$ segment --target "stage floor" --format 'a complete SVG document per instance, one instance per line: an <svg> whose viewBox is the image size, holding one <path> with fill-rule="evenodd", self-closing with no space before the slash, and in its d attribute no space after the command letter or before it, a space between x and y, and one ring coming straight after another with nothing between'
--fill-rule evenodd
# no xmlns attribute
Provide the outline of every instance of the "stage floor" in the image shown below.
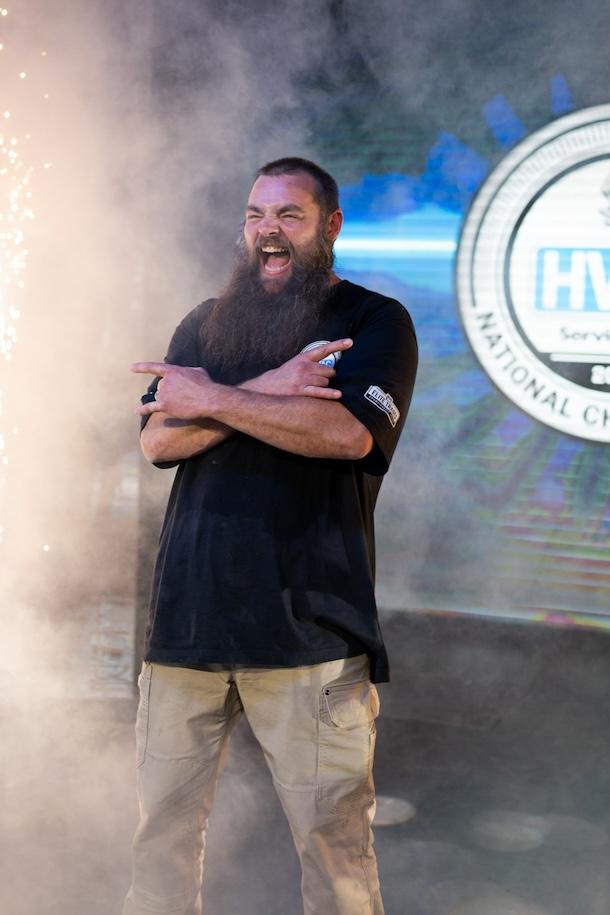
<svg viewBox="0 0 610 915"><path fill-rule="evenodd" d="M379 794L409 801L415 816L400 825L377 827L376 839L386 915L608 915L610 908L609 830L610 826L610 639L607 635L468 619L427 618L392 614L382 620L395 670L392 684L381 686L382 713L378 721L376 780ZM136 820L132 726L135 703L124 699L62 699L19 710L0 702L3 737L0 911L9 915L117 915L129 881L129 845ZM299 870L291 838L262 756L244 719L234 735L211 823L206 866L205 915L300 915Z"/></svg>

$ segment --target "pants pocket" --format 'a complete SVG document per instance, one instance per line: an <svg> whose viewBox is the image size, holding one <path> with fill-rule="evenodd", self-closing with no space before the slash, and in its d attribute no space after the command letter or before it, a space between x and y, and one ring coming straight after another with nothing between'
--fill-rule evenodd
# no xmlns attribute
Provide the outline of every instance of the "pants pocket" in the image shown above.
<svg viewBox="0 0 610 915"><path fill-rule="evenodd" d="M329 684L321 690L319 708L317 786L318 799L325 802L335 811L344 804L348 804L363 793L372 792L372 770L375 740L375 719L379 712L379 700L376 688L366 678L354 682Z"/></svg>
<svg viewBox="0 0 610 915"><path fill-rule="evenodd" d="M148 662L144 662L138 680L140 696L136 720L135 732L136 734L136 768L141 767L145 759L148 739L150 694L152 675L152 665Z"/></svg>

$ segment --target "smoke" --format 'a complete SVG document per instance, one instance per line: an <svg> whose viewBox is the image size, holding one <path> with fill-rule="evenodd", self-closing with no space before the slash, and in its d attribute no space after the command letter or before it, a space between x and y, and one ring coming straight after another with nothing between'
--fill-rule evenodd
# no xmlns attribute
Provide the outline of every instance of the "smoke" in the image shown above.
<svg viewBox="0 0 610 915"><path fill-rule="evenodd" d="M8 12L5 44L13 65L28 71L29 96L16 98L13 115L22 133L31 134L24 156L34 165L32 205L37 218L27 227L28 260L14 358L4 371L4 429L18 427L18 435L8 441L7 493L3 510L4 541L14 587L47 607L58 599L46 583L61 580L61 618L70 602L102 593L111 601L123 599L133 559L138 472L136 425L132 412L142 382L126 372L130 360L162 357L173 327L193 304L215 291L226 272L252 172L264 160L283 153L310 154L305 119L296 104L294 82L309 61L323 55L327 14L322 6L295 13L291 28L279 28L276 6L240 10L239 27L228 10L212 10L212 4L177 2L170 7L142 2L67 4L31 1ZM306 24L313 43L305 48L302 39ZM5 578L4 599L11 604L9 579Z"/></svg>
<svg viewBox="0 0 610 915"><path fill-rule="evenodd" d="M135 415L141 383L127 372L131 360L162 357L173 327L196 302L213 293L226 273L251 175L262 161L284 154L311 155L305 120L296 103L294 81L310 61L324 55L327 14L321 3L295 12L291 27L279 26L277 5L262 3L256 11L196 3L94 2L27 0L0 17L4 92L24 164L31 169L31 207L36 216L24 228L28 262L22 290L8 290L20 312L12 360L2 366L2 426L7 460L1 508L3 653L0 708L3 734L0 769L6 843L1 856L9 866L0 899L1 910L16 915L37 911L65 915L118 911L129 882L129 847L136 816L133 777L132 700L140 464ZM247 831L260 816L260 791L238 772L236 789L226 794L214 828L217 866L239 850L240 838L230 827L240 813L240 827ZM157 488L166 489L171 475L157 474ZM305 27L313 41L303 43Z"/></svg>
<svg viewBox="0 0 610 915"><path fill-rule="evenodd" d="M577 85L605 86L592 54L584 62L574 41L563 51L565 34L570 34L570 4L518 4L519 10L476 0L444 0L431 11L422 3L311 0L307 3L118 0L17 0L0 19L2 92L10 118L25 163L32 166L32 207L37 218L27 224L28 264L23 291L13 290L21 312L13 359L1 369L2 429L6 441L1 513L3 651L0 710L3 727L0 778L7 793L6 824L11 846L27 845L27 862L6 851L14 865L10 882L3 884L2 912L106 915L116 909L128 883L128 846L136 811L130 778L133 668L139 485L143 473L133 412L142 382L126 370L132 360L162 358L173 327L195 303L216 292L226 272L252 174L261 163L282 155L301 155L319 160L345 182L365 163L371 171L415 170L439 123L489 143L479 110L485 98L511 84L528 115L529 85L563 64ZM388 522L404 530L405 480L413 493L410 517L431 518L453 504L456 517L468 515L468 493L457 493L435 476L434 442L413 452L398 452L396 471L384 484L381 506ZM385 601L393 606L416 601L417 572L428 560L435 527L422 519L420 536L391 542L411 552L408 567L390 557L381 560ZM233 808L228 796L215 841L235 852L228 822L237 808L248 810L246 826L258 816L255 792L241 783ZM603 34L603 13L589 2L590 17L576 13L584 38ZM475 573L481 545L475 537L462 583ZM171 476L152 471L159 508ZM48 862L48 848L68 836L57 868ZM536 58L533 35L543 18L548 33ZM32 889L31 871L38 869L43 890ZM389 106L395 114L391 131L384 118ZM105 891L91 900L91 883Z"/></svg>

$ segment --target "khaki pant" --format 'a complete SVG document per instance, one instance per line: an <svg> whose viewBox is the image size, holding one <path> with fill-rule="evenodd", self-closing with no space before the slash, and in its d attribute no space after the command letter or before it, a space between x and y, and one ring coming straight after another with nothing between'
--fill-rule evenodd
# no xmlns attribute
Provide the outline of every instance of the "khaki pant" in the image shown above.
<svg viewBox="0 0 610 915"><path fill-rule="evenodd" d="M369 680L368 659L364 656L293 668L252 668L204 671L145 663L140 678L140 703L136 724L138 791L141 818L134 840L134 875L122 915L200 915L202 909L201 888L207 819L212 807L216 781L226 755L229 735L243 711L263 751L293 835L302 870L302 892L305 915L383 915L371 824L375 808L372 772L375 737L375 719L379 710L378 692Z"/></svg>

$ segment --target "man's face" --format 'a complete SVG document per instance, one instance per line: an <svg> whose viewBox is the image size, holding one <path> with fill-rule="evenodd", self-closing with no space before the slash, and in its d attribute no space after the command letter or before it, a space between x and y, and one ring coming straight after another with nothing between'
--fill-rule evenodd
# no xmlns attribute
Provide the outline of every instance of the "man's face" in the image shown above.
<svg viewBox="0 0 610 915"><path fill-rule="evenodd" d="M341 226L341 213L337 211L323 220L320 208L315 199L316 186L313 178L304 172L290 175L262 176L255 181L248 199L245 216L244 235L246 249L253 261L258 263L259 277L265 289L270 292L281 291L292 275L294 265L300 263L316 246L321 230L330 243L334 242Z"/></svg>
<svg viewBox="0 0 610 915"><path fill-rule="evenodd" d="M243 235L238 246L232 273L225 287L202 321L201 334L207 361L206 367L242 380L249 375L238 376L252 364L273 368L291 358L316 337L317 327L329 299L330 290L337 279L332 271L333 259L332 245L340 230L342 219L340 209L324 217L315 199L316 184L309 175L300 173L294 175L262 176L255 182L248 201Z"/></svg>

